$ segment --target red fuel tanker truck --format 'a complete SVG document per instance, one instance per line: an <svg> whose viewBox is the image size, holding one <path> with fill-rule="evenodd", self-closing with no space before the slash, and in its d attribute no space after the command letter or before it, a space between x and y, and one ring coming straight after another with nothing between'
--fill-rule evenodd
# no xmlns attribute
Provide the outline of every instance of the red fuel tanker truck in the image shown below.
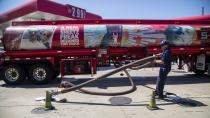
<svg viewBox="0 0 210 118"><path fill-rule="evenodd" d="M104 66L109 66L113 63L116 67L121 64L128 63L134 60L140 59L150 55L156 54L161 52L159 44L162 40L168 40L171 46L174 61L178 61L178 68L182 69L185 63L188 67L189 71L192 71L199 75L204 74L209 69L210 57L210 21L176 20L73 20L69 21L35 21L13 22L12 25L5 30L2 40L4 46L4 50L0 55L1 74L0 75L3 80L8 84L18 84L27 78L28 78L37 84L44 84L61 73L61 78L65 75L78 74L95 74L97 70L97 67Z"/></svg>

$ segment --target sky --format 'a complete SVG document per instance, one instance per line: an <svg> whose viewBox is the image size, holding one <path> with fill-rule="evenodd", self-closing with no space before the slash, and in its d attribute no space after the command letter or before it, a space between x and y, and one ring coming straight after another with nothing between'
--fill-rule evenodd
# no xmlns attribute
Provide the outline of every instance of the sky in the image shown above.
<svg viewBox="0 0 210 118"><path fill-rule="evenodd" d="M163 19L178 18L192 16L196 16L201 15L201 7L204 6L205 8L205 15L210 14L210 0L54 0L54 1L65 4L69 4L86 9L86 11L91 12L97 14L101 16L105 19ZM30 0L0 0L0 13L2 13L21 5L29 1Z"/></svg>

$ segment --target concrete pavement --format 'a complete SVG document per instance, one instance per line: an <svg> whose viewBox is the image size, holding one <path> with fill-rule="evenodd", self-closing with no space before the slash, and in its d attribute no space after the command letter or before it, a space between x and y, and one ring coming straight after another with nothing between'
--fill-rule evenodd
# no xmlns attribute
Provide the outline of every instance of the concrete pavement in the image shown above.
<svg viewBox="0 0 210 118"><path fill-rule="evenodd" d="M55 106L56 110L49 111L44 113L34 113L33 110L40 107L44 107L44 103L42 102L35 101L35 98L45 95L45 90L57 89L58 83L56 80L47 85L34 85L29 82L25 82L24 84L17 86L10 86L6 85L1 79L0 82L0 118L47 118L51 117L56 118L83 118L81 117L90 118L137 118L141 117L148 118L193 118L210 118L210 76L201 77L197 77L190 73L185 70L180 71L176 70L177 66L173 66L172 72L170 74L165 87L165 91L176 93L178 95L183 98L187 98L195 100L203 104L201 106L193 107L185 107L174 103L169 101L160 100L156 101L158 106L162 109L159 110L151 111L146 108L146 107L150 100L150 95L153 90L148 88L144 86L155 88L156 78L158 74L158 68L148 68L136 71L131 71L129 70L134 80L137 85L137 91L126 95L122 95L121 97L127 97L132 100L130 104L112 105L109 100L114 96L103 96L89 95L76 92L72 92L65 94L57 96L60 98L67 98L68 102L66 103L51 103ZM119 72L118 74L114 75L109 78L90 85L84 88L89 90L102 91L120 91L128 89L129 85L125 77L121 77ZM83 81L88 78L91 78L90 75L82 75L78 76L69 76L65 79L70 79L76 83ZM105 70L101 68L98 72L98 75L110 70Z"/></svg>

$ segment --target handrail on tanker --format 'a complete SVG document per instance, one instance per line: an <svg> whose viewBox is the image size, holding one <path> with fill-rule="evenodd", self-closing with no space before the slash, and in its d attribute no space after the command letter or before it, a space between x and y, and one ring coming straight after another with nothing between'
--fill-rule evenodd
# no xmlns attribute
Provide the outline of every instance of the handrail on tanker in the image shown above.
<svg viewBox="0 0 210 118"><path fill-rule="evenodd" d="M84 20L61 20L43 21L16 21L12 22L12 26L20 26L37 25L52 25L69 24L175 24L179 25L183 24L188 25L208 25L210 20L172 20L158 20L140 19L111 19L95 20L91 20L88 19Z"/></svg>

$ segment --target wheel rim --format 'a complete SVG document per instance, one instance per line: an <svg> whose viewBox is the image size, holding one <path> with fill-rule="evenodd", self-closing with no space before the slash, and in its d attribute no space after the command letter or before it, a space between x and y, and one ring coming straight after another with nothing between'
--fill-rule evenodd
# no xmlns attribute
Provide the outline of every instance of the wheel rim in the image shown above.
<svg viewBox="0 0 210 118"><path fill-rule="evenodd" d="M17 69L13 68L8 68L5 72L5 76L8 81L14 82L18 80L19 78L19 73Z"/></svg>
<svg viewBox="0 0 210 118"><path fill-rule="evenodd" d="M38 81L42 81L45 80L47 75L46 70L40 67L36 68L33 70L33 75L34 79Z"/></svg>

